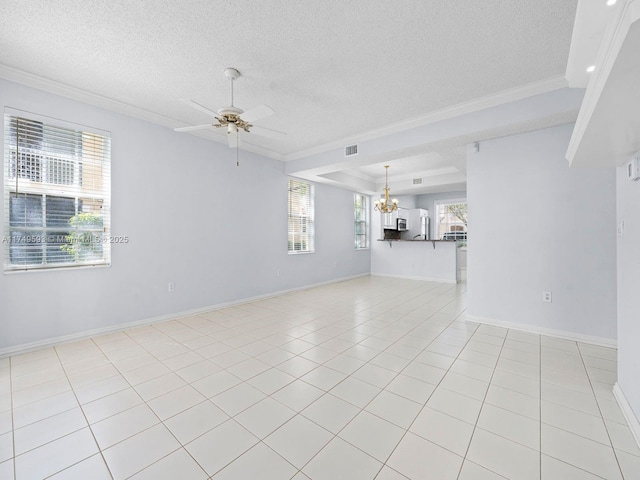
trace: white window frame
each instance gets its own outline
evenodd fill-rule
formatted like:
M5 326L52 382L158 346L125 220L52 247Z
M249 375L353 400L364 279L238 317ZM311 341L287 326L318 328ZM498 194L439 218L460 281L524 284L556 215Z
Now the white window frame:
M440 231L439 211L439 207L443 205L463 203L468 205L467 199L462 197L460 198L456 198L436 200L434 202L434 208L433 223L435 224L433 227L435 234L435 239L441 239L443 232Z
M370 248L370 196L358 193L354 193L354 248L357 250L365 250ZM358 210L357 201L359 197L364 215L360 216L363 220L358 220ZM364 224L364 233L358 233L358 224ZM359 241L359 240L363 235L365 240L363 247Z
M109 266L111 262L110 209L110 172L111 142L109 132L10 108L5 108L3 136L4 140L4 233L2 237L5 273L24 271L101 266ZM13 209L24 209L25 221L17 220ZM25 167L27 160L37 165L37 172ZM50 210L49 203L53 199L63 200ZM30 136L36 139L31 145L24 139ZM37 212L29 207L37 205L40 200ZM20 132L20 121L25 129ZM68 203L74 208L65 208ZM36 220L41 214L41 221Z
M315 189L313 183L303 180L290 177L287 182L288 190L288 254L306 254L315 252ZM302 195L295 193L295 189L306 185L306 195Z

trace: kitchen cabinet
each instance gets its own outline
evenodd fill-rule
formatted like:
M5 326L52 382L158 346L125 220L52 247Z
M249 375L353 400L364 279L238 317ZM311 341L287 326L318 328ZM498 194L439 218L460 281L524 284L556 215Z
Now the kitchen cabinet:
M383 228L388 229L395 229L396 227L398 215L398 211L397 210L389 213L383 213L382 216L382 220Z
M397 229L397 219L402 218L407 219L408 210L400 207L398 209L392 212L388 213L382 213L382 225L384 229L393 229L393 230Z

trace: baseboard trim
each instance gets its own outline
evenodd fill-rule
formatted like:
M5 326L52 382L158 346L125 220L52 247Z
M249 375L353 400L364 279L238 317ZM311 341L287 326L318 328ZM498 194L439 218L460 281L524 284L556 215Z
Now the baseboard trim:
M636 442L640 448L640 423L627 400L625 395L618 383L616 382L613 388L613 394L624 416Z
M387 277L411 280L428 281L433 282L444 283L455 284L458 282L454 279L449 279L426 277L419 276L401 275L392 274L376 273L371 273L371 276Z
M292 292L305 290L331 284L352 280L358 278L370 276L369 272L365 273L306 285L241 299L174 313L119 324L46 339L42 340L0 349L0 358L18 355L41 349L55 346L96 336L130 329L151 324L187 317L234 306L283 295Z
M528 333L532 333L589 344L613 348L617 348L617 342L616 340L603 337L593 336L536 326L534 325L503 321L486 317L464 314L463 318L472 322L507 328Z

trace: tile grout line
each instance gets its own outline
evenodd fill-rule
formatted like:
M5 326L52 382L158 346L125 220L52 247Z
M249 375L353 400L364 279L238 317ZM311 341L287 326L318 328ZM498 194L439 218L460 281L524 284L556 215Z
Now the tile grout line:
M83 427L79 429L56 438L35 447L22 453L25 454L36 449L41 447L52 443L62 438L64 438L85 428L90 427L89 423L85 416L80 403L70 382L63 364L59 357L55 347L51 347L56 354L56 356L65 374L64 378L66 379L69 384L71 388L67 391L62 393L72 392L77 403L78 403L77 407L73 407L62 412L56 413L37 421L31 423L25 426L25 427L53 417L57 415L65 413L75 408L79 408L82 412L84 417L87 422L87 427ZM94 455L89 456L73 464L69 465L58 471L51 474L50 476L55 475L89 458ZM32 402L24 406L29 405L37 402ZM98 446L98 450L101 451L98 445L96 441L96 446ZM95 442L95 435L94 440ZM93 437L93 431L92 434Z
M110 467L104 456L104 452L97 440L93 431L92 425L87 418L81 403L77 397L75 390L69 379L63 362L60 362L71 387L71 391L72 391L87 423L89 429L93 437L102 459L113 480L114 477ZM142 400L144 405L147 406L160 422L147 428L146 428L119 441L107 447L107 449L119 444L131 438L156 426L162 424L164 427L164 422L160 419L152 408L148 405L147 401L140 397ZM123 375L123 374L97 343L96 343L93 338L90 339L98 350L113 367L117 370L119 375L129 386L132 389L139 395L133 386ZM133 473L134 475L174 453L180 449L177 449L170 452L166 455L157 460L151 464L144 467L143 469ZM124 389L92 400L93 402L119 392L124 391ZM130 338L135 342L138 343L135 339L129 336L126 330L118 333L122 333ZM124 412L122 411L94 423L98 423L102 421ZM183 445L176 439L177 442L183 449ZM143 349L149 353L147 349L140 345ZM154 356L159 363L161 361ZM174 438L173 432L170 432ZM70 468L72 465L64 469ZM134 406L129 408L135 408ZM56 353L58 356L57 350Z
M446 370L443 376L424 402L420 410L412 421L405 430L404 434L402 436L396 445L388 456L386 461L383 463L383 467L387 466L387 462L391 457L399 445L406 436L412 426L420 414L426 407L426 405L433 394L446 376L446 375L450 370L452 366L459 357L460 354L464 349L471 339L473 335L471 335L466 341L456 356L457 357L452 357L453 361ZM439 336L451 326L462 314L461 313L454 319L450 321L448 325L443 328L436 337L415 356L414 359L422 353L427 350L427 348L437 340ZM474 335L479 327L478 325L474 331ZM398 375L401 373L399 371ZM391 466L387 468L392 468ZM439 310L441 310L444 306Z
M346 402L360 409L359 412L336 433L331 432L321 425L320 425L313 420L305 416L300 412L297 414L303 416L303 417L317 425L332 434L334 436L319 450L301 467L300 472L304 474L301 470L305 467L316 457L320 454L320 452L326 448L328 444L336 438L340 438L343 441L362 452L366 455L372 458L382 464L381 468L380 468L376 474L376 478L385 466L386 466L386 462L391 456L397 447L397 446L402 440L408 431L408 427L405 432L389 455L388 455L386 461L382 462L357 446L352 444L352 443L339 437L339 433L345 429L359 414L363 412L370 403L381 394L389 384L396 378L397 378L406 367L406 366L399 372L397 372L393 379L389 380L385 386L385 387L381 388L377 395L374 396L364 407L360 408L359 406L355 405L348 401L341 398L342 397L337 397L337 398ZM392 346L396 344L400 339L397 340L383 350L381 351L362 365L340 382L334 386L331 390L341 383L352 377L353 374L367 365L375 358ZM427 349L431 345L451 324L455 322L455 319L450 321L448 325L442 328L439 334L424 347L413 357L414 359ZM443 306L428 317L423 322L429 320L427 319L431 317L440 311L444 308L450 303L455 300L450 300L452 301ZM425 405L430 397L433 391L425 401ZM329 391L325 391L325 394L319 398L331 392ZM386 328L399 320L387 325ZM408 332L400 338L404 338L409 332ZM363 339L362 341L356 343L356 345L367 339ZM465 342L465 346L466 345L471 337ZM416 326L409 331L415 330ZM367 382L362 381L365 383L372 385ZM374 335L370 335L369 338L370 338ZM396 425L391 422L388 422L394 425ZM374 385L376 388L380 388ZM375 363L374 365L378 366ZM382 420L389 421L384 419ZM331 394L334 396L336 395ZM418 308L414 309L415 310ZM380 367L383 368L385 367ZM402 397L405 398L407 397ZM424 404L423 407L424 409ZM387 467L390 468L392 467Z
M98 443L90 423L86 415L74 388L70 380L64 364L60 358L57 348L53 347L55 353L65 374L65 377L78 404L78 407L82 413L83 416L95 443L95 444L107 470L112 479L115 479L108 464ZM60 472L68 469L79 463L91 457L87 457L74 464L68 466L61 470ZM49 476L57 474L58 472L56 472ZM104 355L101 349L98 350Z
M614 446L608 426L599 403L598 398L593 388L593 384L583 357L582 351L580 348L580 344L576 341L576 345L584 369L590 386L601 418L610 443L611 443L611 447L622 479L626 478L625 477L618 456L616 449Z
M162 460L172 454L177 450L184 449L185 451L204 472L209 476L208 472L206 470L191 454L186 448L186 445L183 444L165 424L165 421L160 419L154 410L149 406L148 402L144 399L142 399L144 403L154 414L158 419L160 423L156 425L162 424L171 434L175 439L180 446L181 447L171 452L163 457L148 465L138 472L134 473L134 475L139 472L148 468ZM246 408L232 416L228 414L228 413L221 409L222 412L228 417L225 421L213 428L208 430L187 443L191 443L219 426L232 420L236 423L242 428L255 437L258 438L258 442L250 447L250 449L259 443L262 443L262 440L257 437L245 427L240 423L233 418L236 416L255 405L254 403ZM192 386L192 382L188 382L182 379L185 383L185 385L190 386L203 396L206 399L197 404L168 418L172 418L175 416L196 406L206 402L212 403L215 407L215 403L207 396L203 394ZM157 362L164 365L164 362L156 356L150 351L142 344L138 340L138 339L129 335L127 331L122 332L130 338L144 350L156 359ZM219 371L224 371L237 378L241 382L220 392L217 395L221 394L235 387L244 383L248 383L247 381L235 376L234 374L227 371L229 367L225 368L218 365L213 362L215 366L216 365L222 369ZM226 464L220 469L213 474L214 476L238 458L245 454L247 450L241 453L238 457L234 458L228 463ZM176 340L168 334L158 329L155 329L160 333L170 338L179 344L184 345L183 343ZM155 399L172 392L178 389L184 387L179 387L175 389L168 392L163 392L163 394L158 396L153 398ZM129 381L124 378L123 373L119 371L121 376L123 376L124 380L127 381L132 389L137 392L135 386L131 385ZM236 350L240 347L234 347L230 345L224 344L232 348L228 351ZM119 442L120 443L142 432L138 432L138 433L124 439ZM177 374L173 368L167 367L171 369L171 373ZM205 318L209 323L216 323ZM185 347L193 352L194 350L189 347ZM211 361L207 358L203 357L203 360ZM145 431L154 426L147 428L142 431ZM190 328L187 324L185 327ZM118 367L114 365L115 368L118 369ZM210 335L204 334L208 337ZM167 358L173 358L172 356ZM273 349L278 348L277 346ZM152 324L151 326L155 328ZM274 366L270 368L275 368ZM158 376L154 378L159 378ZM150 379L150 381L154 379ZM269 446L265 444L267 447ZM242 335L242 333L239 334ZM224 341L221 342L224 343Z
M474 437L476 431L478 427L477 425L480 417L482 413L491 384L494 375L503 350L506 339L508 335L510 330L506 329L505 337L504 335L501 346L490 378L488 384L487 389L483 398L474 426L471 436L468 443L467 448L463 457L463 461L460 467L457 478L459 480L465 462ZM481 465L484 468L498 475L503 476L486 467Z
M142 400L144 405L154 414L160 423L155 424L120 441L107 448L110 448L127 440L133 438L133 437L158 425L162 425L171 435L176 441L179 446L179 448L171 451L165 455L139 470L135 472L131 475L129 477L136 475L139 473L165 459L176 452L180 450L184 450L204 472L208 475L208 473L205 469L191 454L182 443L169 428L165 425L164 420L161 419L155 411L149 404L147 400L142 397L131 383L125 378L123 374L117 366L112 362L113 365L120 374L121 377L126 381L129 386ZM144 346L137 341L137 339L129 335L128 331L124 331L123 333L137 344L145 351L151 355L160 363L164 365L165 364ZM163 395L167 394L172 392L183 387L179 387L175 389L168 392L163 392ZM163 332L151 325L154 329L165 335L167 335ZM192 384L187 382L185 383L190 386ZM172 368L171 372L175 374L175 372ZM153 399L158 398L162 395L157 396ZM105 463L107 466L109 468L107 463L105 458ZM103 353L106 358L106 354L103 351ZM205 397L207 399L204 401L209 401L209 399ZM100 449L102 455L102 449L98 446ZM229 420L226 420L224 423ZM179 342L181 345L183 344Z
M239 415L264 399L263 399L251 405L232 416L228 414L229 413L223 411L229 418L222 423L225 423L231 420L232 420L245 430L250 434L258 439L258 442L250 447L248 450L244 451L239 455L231 460L221 468L212 475L214 476L229 465L246 453L249 450L253 448L258 444L261 443L273 451L284 460L295 468L297 469L297 467L289 462L286 458L282 457L278 452L272 449L269 445L262 441L264 440L259 438L258 437L246 428L246 427L236 420L235 419L236 416ZM244 383L250 385L248 386L253 386L247 382L249 380L265 372L261 372L251 377L246 380L241 379L243 378L236 377L239 381L240 379L240 383L223 391L218 393L218 395L223 393L235 387ZM128 335L129 337L130 338L139 345L146 351L155 358L156 358L157 361L163 364L165 363L160 359L157 357L144 346L138 342L136 338L132 337L125 331L124 333ZM175 436L171 431L169 428L170 433L176 438L176 441L180 444L181 448L183 448L200 467L204 472L208 474L204 468L190 453L185 447ZM217 366L221 367L221 371L227 371L227 372L235 377L235 376L232 372L228 372L228 368L235 366L237 364L234 364L230 366L225 368L219 365ZM215 428L218 428L216 427L215 427L205 432L189 442L190 443L201 437ZM209 398L205 396L205 400L204 400L198 404L199 405L200 403L209 402L213 403L215 406L215 403ZM286 387L286 385L271 394L265 396L265 398L271 398L273 394L282 389ZM231 347L231 350L228 351L235 350L237 351L241 348L239 347L234 347L230 345L226 344ZM145 469L156 463L160 461L164 458L166 458L166 456L160 459L150 465L148 465ZM173 339L171 336L157 329L159 332L163 334L168 336L168 337ZM304 358L306 357L300 357L300 354L294 354L293 358L297 357ZM309 349L302 352L299 353L304 353L304 352L309 350L319 345L314 345L314 346L309 348ZM268 351L274 350L281 347L276 346ZM315 367L311 370L314 370L320 366L321 366L321 364L317 364L317 367ZM293 418L296 416L301 414L300 412L296 412L296 414ZM182 345L183 345L183 343L176 340L174 340L178 343ZM250 358L255 358L256 355L250 355ZM300 379L300 380L304 382L300 377L296 377L296 380ZM160 420L159 417L158 418L163 425L164 425L164 421ZM143 400L148 407L148 404L143 398ZM194 351L191 348L187 347L185 348L189 348L190 351ZM269 370L272 368L276 368L276 366L272 366ZM187 382L187 385L192 386L190 385L192 384ZM172 373L176 373L175 372L172 368ZM135 391L135 387L131 386L131 389L132 387ZM325 428L319 425L318 426L324 429ZM239 333L239 335L242 335L244 333ZM302 472L301 468L298 472ZM210 320L206 319L207 321L211 322ZM149 408L153 411L153 410L150 406ZM337 337L338 336L341 334L339 334L335 336ZM114 365L116 369L117 369L117 366ZM176 390L172 390L170 393ZM329 393L325 391L325 395L327 393ZM183 412L179 412L177 415ZM169 455L172 453L174 453L175 452L171 452ZM274 399L272 399L276 401L278 400ZM283 363L285 362L281 362L280 364ZM288 423L288 421L284 423ZM242 362L237 362L239 363L243 362L241 361ZM232 327L231 330L233 330ZM335 337L331 337L334 338L336 338ZM224 341L221 342L224 343ZM336 354L339 355L339 354L340 353ZM305 376L307 372L306 371ZM255 339L258 340L260 339ZM207 360L209 359L204 359ZM312 362L315 363L317 362ZM181 388L183 387L178 387ZM155 415L155 410L154 413ZM174 416L170 417L171 418ZM149 429L144 429L147 430ZM127 437L130 438L132 437Z
M402 441L415 421L422 411L426 406L426 404L438 387L448 372L472 337L472 334L466 341L464 345L449 367L445 372L443 376L424 402L419 412L418 412L413 420L406 429L403 427L399 427L405 430L403 434L389 454L384 462L382 462L382 467L377 473L373 480L375 480L381 472L385 467L395 471L392 467L388 466L387 463L395 451L397 447ZM437 335L411 359L409 363L398 372L381 390L378 394L374 397L363 407L359 413L365 410L367 406L373 402L386 388L389 384L393 382L412 362L416 361L415 359L427 350L429 346L435 342L438 338L441 335L463 314L464 310L462 312L441 329ZM382 353L408 335L416 329L420 327L423 323L428 321L428 319L432 317L442 310L447 306L453 302L463 294L460 294L455 296L452 300L434 312L425 319L420 322L420 324L416 326L406 333L403 336L380 353ZM340 430L336 436L350 424L353 419ZM343 439L346 442L362 451L360 448ZM361 368L368 364L374 357L368 362L364 364ZM382 419L394 425L393 423L386 419ZM398 394L397 395L403 398L408 398ZM413 311L417 310L420 307L416 307ZM377 415L372 414L379 418L382 418ZM424 382L431 385L430 382ZM419 379L415 380L423 381ZM364 452L365 454L368 452Z
M585 368L585 372L589 381L590 388L590 392L583 392L579 390L575 390L570 386L565 388L574 392L583 393L587 394L591 393L596 401L600 415L598 416L573 408L573 407L554 402L550 400L543 401L590 416L594 418L599 418L603 423L606 430L606 425L598 404L589 376ZM572 435L598 444L604 447L611 447L615 454L615 451L610 440L610 446L599 441L559 426L549 423L543 422L541 416L540 427L541 431L544 424L558 430L568 433ZM562 459L548 454L547 456L571 467L585 472L591 475L603 479L600 475L586 469L585 467L576 465L567 460ZM578 342L574 341L568 341L571 343L575 343L580 357L582 356L580 351ZM543 382L541 377L540 386L542 390L543 383L556 386L557 385L547 382ZM547 348L563 352L564 350L553 347L547 346ZM558 338L545 335L545 337L562 340ZM541 392L540 405L542 408L542 394ZM542 433L541 436L541 446L542 444ZM541 372L542 370L542 360L541 362ZM568 374L574 376L571 372ZM542 450L541 452L541 460L542 458ZM607 436L609 436L607 430Z

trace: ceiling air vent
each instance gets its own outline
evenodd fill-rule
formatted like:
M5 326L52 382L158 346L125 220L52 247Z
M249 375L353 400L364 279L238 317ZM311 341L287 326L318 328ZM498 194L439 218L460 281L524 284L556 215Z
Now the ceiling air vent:
M422 185L423 183L423 178L413 178L412 180L412 184L415 185Z
M358 145L356 144L348 146L345 147L345 157L356 155L357 155L358 151Z

